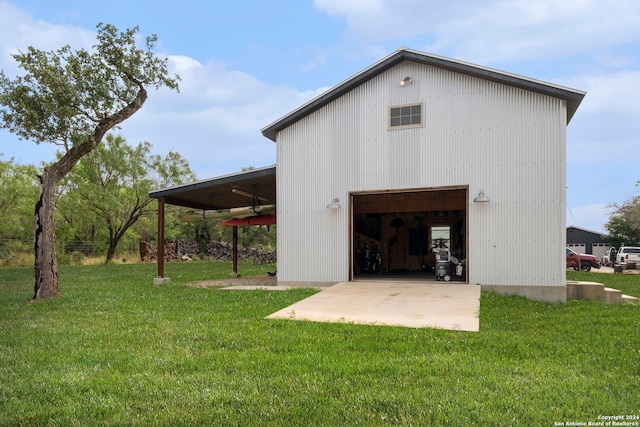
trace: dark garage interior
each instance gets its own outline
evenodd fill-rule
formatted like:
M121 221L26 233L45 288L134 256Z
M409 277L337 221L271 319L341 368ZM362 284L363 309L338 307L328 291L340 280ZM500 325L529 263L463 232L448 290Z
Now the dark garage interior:
M352 199L353 216L352 261L354 278L376 275L400 277L415 277L419 275L425 279L436 279L443 278L442 269L447 268L447 280L467 281L466 263L467 243L466 233L467 221L467 189L463 188L441 189L387 193L353 194Z

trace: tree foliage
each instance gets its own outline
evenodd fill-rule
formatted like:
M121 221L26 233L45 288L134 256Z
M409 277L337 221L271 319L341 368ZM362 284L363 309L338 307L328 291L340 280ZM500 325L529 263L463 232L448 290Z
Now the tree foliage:
M15 163L13 158L8 161L0 161L0 219L0 265L20 258L20 254L32 248L32 225L34 204L38 197L38 184L36 176L36 168L32 165L21 165Z
M611 242L616 248L623 245L632 246L640 246L640 196L636 196L628 200L622 204L614 204L610 206L615 210L611 214L610 218L605 227L609 231L611 238ZM640 181L635 185L640 188Z
M21 165L15 163L13 158L8 161L0 161L0 214L0 239L7 239L28 240L32 235L31 225L34 204L38 197L37 169L32 165Z
M151 144L145 141L135 146L128 145L123 137L109 134L103 143L82 159L66 177L61 187L63 191L58 200L59 214L67 228L73 230L75 239L80 239L84 236L97 237L102 229L108 241L106 258L109 262L116 254L117 245L134 224L143 217L155 212L155 206L148 194L150 190L176 185L195 180L195 175L180 154L171 152L164 157L151 153ZM93 224L88 228L84 218L90 217L94 219Z
M137 112L148 98L147 87L178 89L178 76L169 77L166 60L156 57L153 52L156 36L146 37L146 48L140 49L136 44L137 27L120 32L112 25L98 24L97 43L92 50L72 50L70 46L64 46L56 51L45 52L32 47L13 56L25 73L11 80L0 70L0 125L14 133L19 137L37 143L50 143L62 147L64 154L55 162L46 166L39 177L41 193L36 203L33 225L35 261L34 276L34 300L60 295L56 253L54 210L57 184L68 174L78 161L97 147L107 132Z

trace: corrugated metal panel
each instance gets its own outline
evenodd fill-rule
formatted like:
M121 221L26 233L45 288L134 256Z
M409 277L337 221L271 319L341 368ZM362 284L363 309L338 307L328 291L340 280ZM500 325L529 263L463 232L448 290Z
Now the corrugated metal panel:
M449 186L468 186L471 199L482 189L492 201L481 205L470 203L468 213L469 283L516 285L564 285L565 142L565 101L432 67L405 62L372 79L279 133L277 145L278 164L279 278L284 281L340 281L349 279L349 194L354 192ZM387 128L389 106L423 102L425 125L418 128L391 130ZM336 196L343 207L337 211L327 210L326 205ZM401 87L398 83L405 76L413 76L413 83Z

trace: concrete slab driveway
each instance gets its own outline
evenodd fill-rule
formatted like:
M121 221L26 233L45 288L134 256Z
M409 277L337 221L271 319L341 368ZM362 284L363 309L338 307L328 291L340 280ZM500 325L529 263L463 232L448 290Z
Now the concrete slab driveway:
M326 322L339 322L363 324L398 326L421 328L426 327L465 331L479 331L480 286L464 284L454 284L450 282L434 283L395 281L357 281L336 284L314 295L268 316L272 318Z

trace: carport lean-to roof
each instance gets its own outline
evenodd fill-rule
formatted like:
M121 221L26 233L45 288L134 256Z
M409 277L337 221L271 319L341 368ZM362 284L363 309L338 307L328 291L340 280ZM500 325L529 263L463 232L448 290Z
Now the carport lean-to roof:
M245 171L160 190L150 192L149 197L158 199L158 278L160 282L165 281L164 272L164 203L203 210L221 210L260 205L276 205L276 166L269 166ZM237 260L237 226L233 226L233 274L238 275Z
M149 197L161 199L168 204L205 210L217 210L249 206L253 203L252 196L256 197L261 204L276 204L276 165L227 175L169 188L150 192Z

